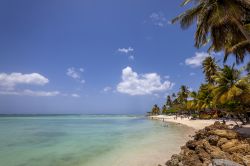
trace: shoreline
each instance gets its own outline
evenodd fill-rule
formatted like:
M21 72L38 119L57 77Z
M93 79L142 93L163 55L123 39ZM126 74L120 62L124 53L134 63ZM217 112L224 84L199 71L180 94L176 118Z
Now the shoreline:
M185 143L176 145L179 146L179 152L173 152L171 158L168 157L166 160L167 162L163 164L158 164L161 166L165 165L169 166L190 165L216 165L215 162L222 162L236 164L242 164L242 166L250 165L250 157L249 153L250 145L248 140L242 138L250 138L250 124L243 126L239 128L233 128L237 124L231 120L227 120L225 125L223 124L223 120L214 119L208 120L193 120L186 118L182 118L174 116L160 115L155 116L149 116L148 118L151 120L156 120L161 121L167 123L173 123L186 126L194 129L194 133L192 133L193 138L185 139ZM224 146L231 144L235 142L237 142L231 146L230 145L230 149L226 149ZM230 138L232 133L234 134L234 138ZM224 136L219 132L223 131ZM197 146L202 148L193 148ZM225 142L221 143L222 139Z
M203 129L208 126L212 125L213 124L217 121L223 122L222 121L222 120L213 119L209 120L204 120L196 119L198 120L193 120L186 118L182 118L182 119L179 117L176 119L173 118L177 116L160 115L157 115L153 116L149 116L150 119L155 120L159 120L165 122L169 122L184 125L192 128L196 131ZM229 125L235 125L235 122L231 121L226 121L226 124Z

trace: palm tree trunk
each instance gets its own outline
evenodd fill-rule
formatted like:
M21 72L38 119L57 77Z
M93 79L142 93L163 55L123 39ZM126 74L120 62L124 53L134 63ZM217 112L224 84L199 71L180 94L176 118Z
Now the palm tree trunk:
M239 29L248 41L249 43L250 41L250 35L244 27L238 20L234 18L234 20Z

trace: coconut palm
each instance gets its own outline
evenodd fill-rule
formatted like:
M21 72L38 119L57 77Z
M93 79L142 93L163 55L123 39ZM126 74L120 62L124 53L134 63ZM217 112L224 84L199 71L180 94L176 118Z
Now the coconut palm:
M157 104L155 104L152 109L152 114L157 115L161 114L160 113L160 109Z
M166 105L163 105L162 110L162 114L166 114L167 113L167 109Z
M211 84L214 84L214 80L213 77L216 73L219 67L218 66L216 63L215 58L213 58L210 56L208 57L206 57L202 64L203 72L205 75L206 81Z
M191 100L187 101L186 108L189 110L197 110L197 100L198 102L197 97L198 96L197 92L194 91L190 93L190 96Z
M187 86L183 85L180 87L180 90L177 95L177 101L181 104L185 104L187 101L187 97L188 99L189 93L191 91L189 91Z
M211 84L203 84L200 86L196 99L197 97L197 102L196 107L199 111L200 110L210 109L214 107L214 103L212 102L213 98L212 89L213 91L214 86Z
M244 123L245 123L244 118L248 121L249 121L249 117L247 116L247 112L249 108L250 98L250 81L249 76L247 76L241 77L241 72L233 67L235 66L230 67L226 65L225 64L224 68L219 71L214 77L216 83L216 87L213 90L214 97L213 102L220 105L223 108L231 112L235 115Z
M168 95L167 98L166 105L170 107L171 107L173 102L172 101L171 97Z
M249 18L250 3L249 0L185 0L182 5L183 6L193 1L195 2L195 7L188 10L178 16L171 21L174 23L180 20L181 27L184 29L188 28L195 20L197 23L197 27L195 37L195 46L199 48L209 42L209 38L211 41L211 45L209 50L218 51L225 51L225 61L230 53L236 54L236 62L238 63L243 61L246 53L250 51L250 30L248 24L250 19Z

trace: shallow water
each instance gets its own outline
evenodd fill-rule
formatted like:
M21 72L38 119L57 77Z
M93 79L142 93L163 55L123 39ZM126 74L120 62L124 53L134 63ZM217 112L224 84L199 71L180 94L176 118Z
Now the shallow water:
M192 129L174 124L166 124L162 122L149 120L142 116L110 115L67 115L63 116L38 116L16 117L0 117L0 165L7 166L96 166L100 165L105 166L149 166L161 164L168 159L171 154L179 151L179 145L184 143L187 138L188 133L192 132Z

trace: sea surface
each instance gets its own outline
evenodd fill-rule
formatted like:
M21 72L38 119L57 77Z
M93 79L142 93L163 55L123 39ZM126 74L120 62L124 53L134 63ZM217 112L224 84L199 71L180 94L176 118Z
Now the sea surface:
M0 116L0 165L3 166L152 166L164 163L170 156L170 155L179 151L179 146L187 140L188 136L193 130L190 128L170 123L168 124L158 121L149 120L143 116L121 115L59 115L55 116Z

